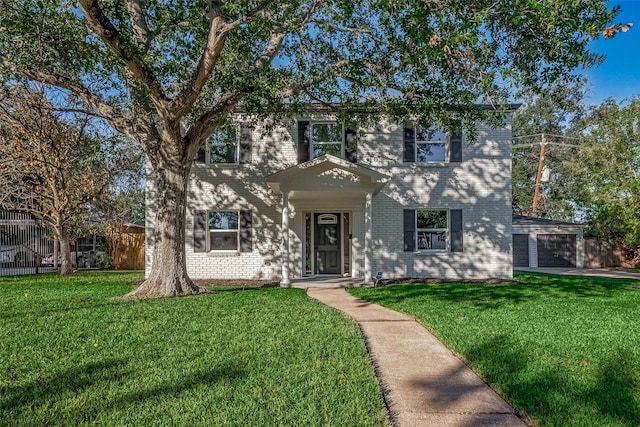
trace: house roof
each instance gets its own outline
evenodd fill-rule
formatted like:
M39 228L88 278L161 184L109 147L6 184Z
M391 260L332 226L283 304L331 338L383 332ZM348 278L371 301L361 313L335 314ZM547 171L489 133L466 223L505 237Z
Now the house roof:
M574 223L570 222L554 220L546 218L542 218L519 215L513 215L512 224L518 226L557 226L580 227L584 227L583 224Z
M384 187L388 180L388 176L368 168L331 155L326 154L321 156L278 172L267 177L265 182L277 193L290 192L291 198L310 196L318 197L318 193L322 192L331 197L351 197L358 194L363 196L367 191L375 195Z

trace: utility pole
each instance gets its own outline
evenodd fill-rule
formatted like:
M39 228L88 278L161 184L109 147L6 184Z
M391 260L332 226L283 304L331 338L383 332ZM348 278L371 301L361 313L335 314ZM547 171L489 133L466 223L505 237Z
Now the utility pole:
M538 217L539 210L538 206L541 196L541 180L543 172L545 152L546 140L544 132L541 137L540 147L541 145L539 160L536 182L532 206L532 217Z
M559 135L548 134L542 133L543 134L527 135L512 138L514 140L518 140L523 138L527 138L540 136L541 140L539 144L540 148L539 161L535 186L531 215L538 218L539 212L539 203L541 199L541 183L544 172L544 164L546 148L546 145L557 145L563 147L577 148L580 145L554 142L547 142L547 135L556 138L576 140L580 140L580 138L570 137ZM522 144L517 144L512 146L512 149L537 146L539 143L526 143Z

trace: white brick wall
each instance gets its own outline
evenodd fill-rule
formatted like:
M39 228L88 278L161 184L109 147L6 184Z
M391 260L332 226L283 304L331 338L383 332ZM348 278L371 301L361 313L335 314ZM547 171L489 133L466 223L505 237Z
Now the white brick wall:
M392 177L390 181L373 200L373 226L374 230L373 271L382 271L385 277L487 278L512 278L511 233L511 138L510 127L495 130L483 125L478 126L477 140L472 144L463 138L463 163L449 163L444 166L430 166L402 163L403 126L388 125L386 138L380 138L375 134L368 134L369 151L363 151L362 162L380 166L377 170ZM463 209L463 252L443 252L423 253L403 252L403 211L407 208L432 208ZM374 150L374 139L378 143Z
M373 199L372 219L373 229L372 272L382 271L385 277L485 278L489 277L512 278L511 233L511 139L510 123L500 130L479 124L477 140L472 145L463 139L463 162L436 166L424 166L402 163L403 126L383 122L377 129L366 131L358 143L358 164L391 176L389 182ZM258 278L279 279L281 272L281 196L272 192L264 177L297 164L297 128L296 123L267 132L260 127L253 130L252 163L248 165L218 166L193 165L187 211L186 250L188 272L192 278ZM463 209L464 251L460 253L449 252L422 254L403 252L403 211L407 208ZM252 210L253 252L219 256L214 253L194 253L193 248L193 211L198 210ZM303 268L302 257L304 230L303 205L292 202L290 223L291 271L293 277L299 276ZM354 247L359 248L364 240L364 225L356 226L356 221L363 221L362 206L344 208L352 213ZM360 267L355 269L362 275L363 254L357 250L352 254ZM153 230L153 212L147 212L147 228ZM147 268L151 258L152 242L148 239ZM153 183L148 182L148 196L153 196Z

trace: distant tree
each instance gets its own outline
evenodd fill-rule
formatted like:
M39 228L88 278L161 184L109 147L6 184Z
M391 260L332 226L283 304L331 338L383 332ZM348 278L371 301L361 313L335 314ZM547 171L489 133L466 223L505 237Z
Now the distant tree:
M636 253L636 261L640 261L640 96L636 96L628 102L619 103L610 99L591 109L586 117L575 125L575 131L581 133L585 141L581 146L574 172L582 182L580 196L581 205L588 214L592 233L605 239L617 239L622 241Z
M94 204L94 214L100 221L95 230L105 237L109 254L109 261L114 267L119 268L116 261L120 258L118 255L126 249L126 231L129 223L144 223L144 216L145 200L144 189L140 187L141 180L138 185L124 188L111 189L105 197Z
M578 161L578 149L557 144L579 145L581 140L569 132L575 123L584 117L586 106L583 100L586 92L586 80L570 81L561 79L540 93L525 91L522 95L525 101L514 115L512 127L514 136L512 173L513 185L512 189L514 214L533 215L532 204L538 170L543 133L547 142L544 166L550 171L548 181L543 183L542 198L538 206L538 216L558 219L573 220L575 216L575 205L573 191L576 177L573 172L572 163Z
M57 111L42 89L36 89L15 85L0 90L0 205L3 209L27 212L51 228L55 236L59 240L62 259L60 275L68 275L73 273L70 249L70 242L83 227L86 220L88 204L105 197L113 179L115 167L123 162L109 152L108 145L92 126L90 117L82 113Z
M156 192L152 266L150 275L131 297L153 297L195 293L200 291L187 276L185 260L185 216L188 178L193 160L206 139L240 108L248 119L293 117L304 112L308 102L318 102L343 120L367 109L364 119L375 120L380 113L399 121L411 117L452 128L464 124L471 131L474 120L492 116L474 105L479 101L499 106L510 100L511 88L520 86L539 87L578 68L593 65L600 58L588 51L588 43L610 25L619 8L608 10L605 0L583 1L548 0L544 2L516 1L405 0L213 1L155 2L144 0L117 1L81 0L76 2L16 0L2 1L0 11L0 77L10 80L24 78L67 89L113 125L114 129L139 142L145 153Z

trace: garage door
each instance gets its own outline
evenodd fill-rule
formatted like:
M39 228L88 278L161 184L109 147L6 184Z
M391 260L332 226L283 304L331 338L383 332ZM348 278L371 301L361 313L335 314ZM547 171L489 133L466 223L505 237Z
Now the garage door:
M529 258L528 235L526 234L513 234L513 267L529 267Z
M537 239L538 267L576 267L576 234L538 234Z

